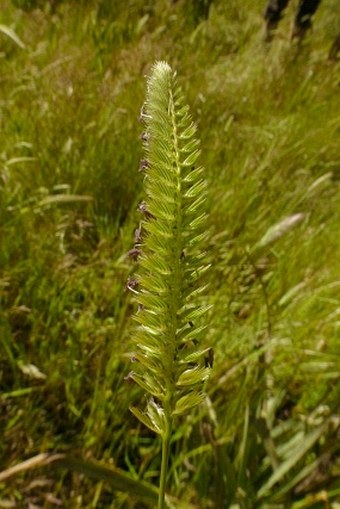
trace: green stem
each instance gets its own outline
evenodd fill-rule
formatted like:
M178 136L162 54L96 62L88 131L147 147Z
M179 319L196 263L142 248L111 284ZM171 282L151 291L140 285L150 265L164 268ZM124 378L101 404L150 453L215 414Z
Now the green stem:
M172 421L170 417L168 420L166 432L162 437L162 451L161 468L160 477L159 492L158 505L158 509L165 509L165 501L166 479L167 475L169 454L172 429Z
M173 244L175 248L174 267L173 272L174 276L171 309L172 321L172 329L171 334L173 340L169 347L173 349L171 372L171 380L173 376L177 344L176 343L176 333L178 326L177 317L179 297L178 290L182 285L181 263L182 241L181 243L182 233L182 201L181 190L179 186L176 198L177 207L176 216L176 230L174 230ZM173 407L172 401L175 389L173 384L170 381L167 385L167 395L165 404L166 428L165 432L162 436L162 450L161 467L159 488L158 509L165 509L165 500L166 482L168 467L170 446L173 421L172 417ZM175 160L179 185L181 184L181 171L177 132L177 128L175 120L175 111L174 102L171 89L170 91L170 108L173 130L173 134L172 147L175 153Z

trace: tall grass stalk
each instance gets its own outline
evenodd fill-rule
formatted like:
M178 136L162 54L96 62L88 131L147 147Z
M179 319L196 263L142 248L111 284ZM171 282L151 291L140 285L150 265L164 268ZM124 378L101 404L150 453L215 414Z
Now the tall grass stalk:
M206 198L207 188L202 167L196 164L200 152L199 143L195 136L196 129L191 119L175 74L166 62L158 62L154 66L147 84L147 96L141 115L146 130L142 135L145 148L145 157L142 161L141 168L145 174L144 179L145 201L139 206L143 216L133 252L140 260L138 275L129 281L129 286L135 293L138 309L135 318L138 323L135 338L137 352L134 357L137 369L129 374L149 395L146 412L134 407L131 412L144 424L162 437L162 453L158 508L164 509L166 484L171 438L175 417L184 414L204 400L203 384L208 378L210 369L209 348L201 348L199 344L205 333L204 315L209 307L202 305L201 295L205 287L201 279L206 270L205 256L200 247L206 236Z

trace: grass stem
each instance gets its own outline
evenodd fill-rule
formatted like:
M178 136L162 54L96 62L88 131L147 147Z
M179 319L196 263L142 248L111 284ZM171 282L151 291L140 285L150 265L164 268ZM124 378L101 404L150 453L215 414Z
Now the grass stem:
M165 504L165 495L167 475L168 465L170 446L172 427L172 421L173 420L169 419L166 433L162 437L162 451L161 466L159 488L158 509L165 509L166 505Z

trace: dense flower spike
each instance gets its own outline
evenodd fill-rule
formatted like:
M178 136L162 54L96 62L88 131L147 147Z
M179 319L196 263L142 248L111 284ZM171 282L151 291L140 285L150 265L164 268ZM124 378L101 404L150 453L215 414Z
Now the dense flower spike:
M143 135L145 155L141 163L144 175L145 200L138 207L144 217L138 230L138 257L140 261L137 287L132 279L128 287L135 291L139 310L135 317L139 325L136 331L136 370L128 375L151 396L145 412L135 408L130 409L148 427L163 436L168 435L173 417L184 413L201 402L203 398L203 383L207 379L212 363L212 353L210 348L200 349L199 344L205 333L206 327L201 319L208 309L200 304L200 295L204 287L199 281L206 268L200 246L206 234L206 186L202 167L195 165L200 153L199 143L195 136L196 130L183 99L175 74L166 62L157 62L153 68L147 86L147 98L142 110L144 129Z
M162 455L158 509L164 509L166 474L174 418L186 412L201 403L204 398L203 387L213 363L213 353L211 348L200 348L200 341L205 333L204 315L208 309L201 301L204 288L201 278L207 268L204 262L205 256L200 247L206 235L206 183L203 176L203 168L195 164L200 153L199 142L195 137L196 129L192 121L174 73L166 62L158 62L153 68L147 86L147 97L141 113L144 131L141 136L145 154L139 166L144 178L145 198L137 208L143 217L134 235L135 246L129 253L129 257L139 262L138 276L128 279L127 288L134 293L139 308L134 318L138 323L135 334L136 351L134 355L134 370L129 373L127 381L136 381L149 396L146 409L131 408L132 413L143 423L162 437Z

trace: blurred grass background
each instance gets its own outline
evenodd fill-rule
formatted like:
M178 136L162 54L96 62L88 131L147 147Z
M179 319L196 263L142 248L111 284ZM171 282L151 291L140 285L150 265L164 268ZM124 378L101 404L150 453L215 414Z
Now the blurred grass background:
M0 0L0 437L0 471L42 452L65 452L84 459L96 459L125 470L134 480L157 481L160 443L128 412L129 404L144 397L139 390L123 381L130 368L130 316L133 310L124 286L132 267L126 258L139 217L136 210L142 186L138 170L141 151L139 112L145 96L145 76L156 59L166 59L177 72L199 130L210 201L210 238L205 248L211 265L207 302L214 304L206 343L215 349L215 363L206 405L180 422L173 441L169 491L190 508L339 508L340 299L339 132L339 61L329 61L328 52L340 30L340 10L338 0L323 0L315 18L314 28L300 49L288 40L295 2L290 5L271 46L263 43L262 2L209 0L87 0ZM26 472L0 484L0 508L148 508L147 501L74 471L50 468Z

